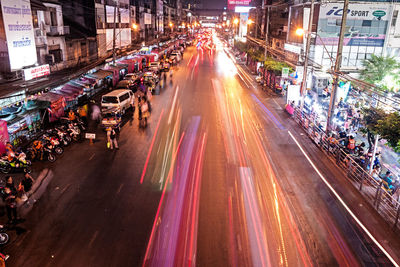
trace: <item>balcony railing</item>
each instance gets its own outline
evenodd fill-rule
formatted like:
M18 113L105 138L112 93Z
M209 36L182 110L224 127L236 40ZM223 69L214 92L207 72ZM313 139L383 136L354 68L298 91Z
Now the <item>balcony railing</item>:
M70 33L70 29L69 26L52 26L46 25L46 31L47 35L52 36L57 36L68 35Z

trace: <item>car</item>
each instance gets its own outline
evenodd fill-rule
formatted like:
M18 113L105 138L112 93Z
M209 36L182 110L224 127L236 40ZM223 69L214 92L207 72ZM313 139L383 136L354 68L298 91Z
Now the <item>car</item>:
M111 113L112 112L118 107L121 112L121 114L124 114L127 109L135 107L134 106L134 98L135 100L134 94L131 90L121 89L117 89L119 90L114 90L102 96L101 105L101 109L103 114Z
M143 76L144 81L153 81L155 84L159 82L159 77L156 73L152 72L148 71L150 72L145 72Z
M170 56L170 58L174 58L173 57L175 58L177 62L180 62L182 58L182 54L178 51L176 51L176 50L172 52Z
M150 70L157 73L160 72L160 64L157 60L156 62L151 62L149 66L149 70Z
M129 74L125 75L124 80L131 80L135 81L140 79L141 75L140 73L127 73Z
M167 62L165 62L162 64L161 71L168 72L170 68L170 64Z
M134 91L135 85L135 81L133 80L127 79L123 79L125 80L122 80L117 84L115 89L125 89Z

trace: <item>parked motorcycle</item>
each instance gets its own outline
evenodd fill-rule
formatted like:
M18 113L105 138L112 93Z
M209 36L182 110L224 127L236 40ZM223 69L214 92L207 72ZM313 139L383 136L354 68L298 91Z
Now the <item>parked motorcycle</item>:
M7 174L13 172L17 172L22 171L26 173L31 173L31 166L30 168L31 162L29 161L21 158L21 160L17 157L13 158L13 160L9 161L7 156L0 158L0 171L3 173Z
M44 145L44 146L55 152L56 154L61 155L64 151L64 149L62 148L60 143L58 139L54 137L51 137L45 134L43 135Z
M56 161L56 157L53 153L52 150L44 146L41 149L41 151L38 151L32 147L29 147L27 150L27 156L30 160L34 161L35 160L42 160L46 159L50 162L52 162ZM43 157L41 159L41 153L43 153Z

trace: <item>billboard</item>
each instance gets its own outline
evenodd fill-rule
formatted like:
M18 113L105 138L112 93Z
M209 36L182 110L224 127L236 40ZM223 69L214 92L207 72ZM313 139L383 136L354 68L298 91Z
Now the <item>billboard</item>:
M390 18L390 5L383 3L368 4L350 3L347 18L346 28L344 38L344 46L368 46L383 47L386 34L387 25ZM337 45L340 31L341 19L343 12L343 4L339 3L329 3L320 6L318 26L318 35L321 37L316 39L316 44L323 45Z
M109 23L114 23L114 12L115 8L117 7L113 6L110 6L106 5L106 22ZM117 9L115 12L116 12L115 21L117 23L119 22L118 11Z
M251 1L252 0L228 0L228 9L230 10L234 10L236 6L249 6Z
M32 20L32 16L30 6L30 0L0 0L1 2L4 26L6 35L9 59L10 61L10 67L12 71L19 70L26 66L37 64L37 57Z
M120 11L121 23L128 23L130 22L129 9L120 8Z
M144 13L144 24L148 25L152 24L151 18L151 14L148 13Z

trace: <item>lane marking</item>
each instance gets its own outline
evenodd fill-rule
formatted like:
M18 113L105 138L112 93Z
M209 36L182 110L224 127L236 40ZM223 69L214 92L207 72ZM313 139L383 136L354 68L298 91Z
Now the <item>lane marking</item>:
M317 168L313 162L306 153L295 137L294 137L290 131L288 131L289 134L301 151L321 179L335 196L343 206L350 215L356 222L364 231L368 236L375 244L386 256L392 263L394 266L399 267L399 265L385 249L375 238L350 209L344 201L329 183L326 179Z
M150 147L146 160L142 174L140 181L140 184L144 183L143 182L144 177L147 169L147 167L150 157L155 140L159 127L163 113L164 113L164 109L162 109L158 122L156 128L155 133L154 133Z
M93 235L88 245L88 246L90 249L92 245L96 238L97 238L99 231L97 230Z
M89 159L89 161L92 160L95 155L95 152Z
M116 193L118 195L119 194L121 190L124 185L123 182L119 187Z

